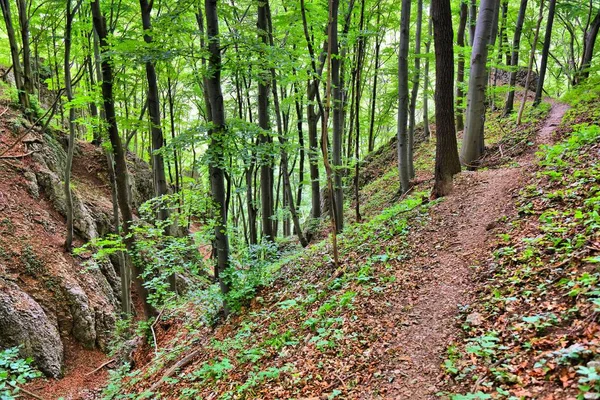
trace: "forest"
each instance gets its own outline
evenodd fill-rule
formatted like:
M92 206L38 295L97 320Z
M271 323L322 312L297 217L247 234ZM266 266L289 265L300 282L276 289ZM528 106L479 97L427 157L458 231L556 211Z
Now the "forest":
M73 399L600 399L600 55L596 41L600 27L599 0L231 0L0 0L4 24L0 23L0 373L0 398Z

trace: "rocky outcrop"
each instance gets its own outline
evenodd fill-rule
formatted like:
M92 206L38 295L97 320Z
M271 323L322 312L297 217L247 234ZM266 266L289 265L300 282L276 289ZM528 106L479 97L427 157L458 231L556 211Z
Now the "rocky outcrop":
M15 284L0 278L0 347L7 347L20 346L20 350L23 357L32 357L40 371L51 377L60 377L63 358L63 347L57 327L46 314L42 308L34 299L24 292Z

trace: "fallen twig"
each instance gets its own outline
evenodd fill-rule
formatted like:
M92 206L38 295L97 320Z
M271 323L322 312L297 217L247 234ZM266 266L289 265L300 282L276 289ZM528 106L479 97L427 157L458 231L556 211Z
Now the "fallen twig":
M15 159L24 158L35 153L39 151L40 150L33 150L35 151L28 152L28 153L11 156L0 156L0 159Z
M166 379L170 377L178 370L185 367L191 363L200 351L200 349L196 349L185 357L179 361L166 371L164 375L158 381L154 383L150 389L151 392L154 392Z
M23 388L16 385L9 381L6 381L8 385L21 392L22 392L31 397L40 400L44 400L43 398Z
M115 359L111 359L102 364L98 367L92 371L86 374L86 376L88 376L92 375L108 365L115 361Z

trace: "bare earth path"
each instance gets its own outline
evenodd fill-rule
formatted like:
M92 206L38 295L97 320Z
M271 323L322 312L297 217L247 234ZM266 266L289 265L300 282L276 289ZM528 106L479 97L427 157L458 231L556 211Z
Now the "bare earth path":
M419 279L418 293L405 293L406 297L397 300L394 304L400 304L394 312L404 314L408 312L412 323L398 328L395 342L390 344L390 354L399 354L393 359L396 370L392 372L392 380L384 390L386 399L436 399L435 393L440 391L440 368L449 338L456 334L455 319L459 307L470 303L474 286L471 266L486 258L495 222L501 217L515 212L513 198L522 187L526 178L532 171L537 145L518 159L519 166L476 172L464 172L456 179L454 193L433 209L431 222L422 230L409 238L411 246L419 251L410 263L411 274ZM553 131L558 127L568 106L554 102L551 111L536 139L536 145L550 144Z

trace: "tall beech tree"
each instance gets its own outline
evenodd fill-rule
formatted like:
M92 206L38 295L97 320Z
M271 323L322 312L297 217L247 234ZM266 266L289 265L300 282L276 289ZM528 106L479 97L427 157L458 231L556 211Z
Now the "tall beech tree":
M504 115L506 116L513 112L515 92L515 87L519 65L519 56L521 36L527 10L528 0L521 0L519 11L514 34L510 64L511 69L510 74L509 83L510 89L507 95L504 108Z
M131 232L131 226L133 219L129 195L129 176L125 152L117 126L113 83L114 79L113 64L109 47L106 20L102 14L99 0L93 0L91 4L94 27L97 33L101 50L102 90L103 103L106 126L114 157L117 193L119 208L122 218L122 235L129 254L133 254L135 246L135 240ZM122 311L127 314L132 313L131 304L130 277L133 281L135 289L142 303L145 317L148 318L156 312L148 301L148 292L143 283L141 271L135 263L128 257L128 261L131 271L128 270L124 262L121 272L121 297Z
M400 180L400 189L402 193L406 193L410 187L409 153L408 148L409 144L407 127L408 119L409 96L408 91L408 62L410 31L410 20L411 0L402 0L400 35L400 39L398 61L398 106L397 129L397 140L398 168Z
M494 23L497 23L496 12L499 6L499 0L481 0L477 21L471 58L469 82L467 101L466 123L463 142L461 150L461 163L472 169L484 151L484 137L485 105L488 74L487 68L488 50L492 35Z
M543 94L545 77L546 75L551 42L553 25L556 6L556 0L549 0L547 20L544 43L542 51L537 84L535 97L533 103L534 107L540 104Z
M463 111L464 96L464 92L463 88L465 71L465 34L468 15L468 4L463 0L460 4L460 10L459 25L457 35L457 44L459 48L458 53L456 84L456 128L459 132L464 129Z
M224 275L230 264L229 258L230 254L229 239L227 229L227 213L225 189L225 161L223 152L225 147L226 141L225 111L221 83L222 60L219 33L219 22L217 10L217 0L205 0L206 29L208 41L209 59L208 66L209 76L206 81L208 88L208 97L211 113L211 128L209 132L210 140L208 150L211 156L212 164L209 168L212 198L215 206L216 219L215 230L215 239L213 243L217 261L214 274L220 285L221 291L225 294L229 292L230 284ZM225 303L225 313L228 314L228 307Z
M461 170L457 147L457 143L454 119L454 100L453 96L454 84L454 60L452 20L450 0L431 0L431 14L434 31L434 42L436 66L436 88L435 92L436 118L436 146L435 181L431 196L435 198L441 197L451 193L453 176Z

